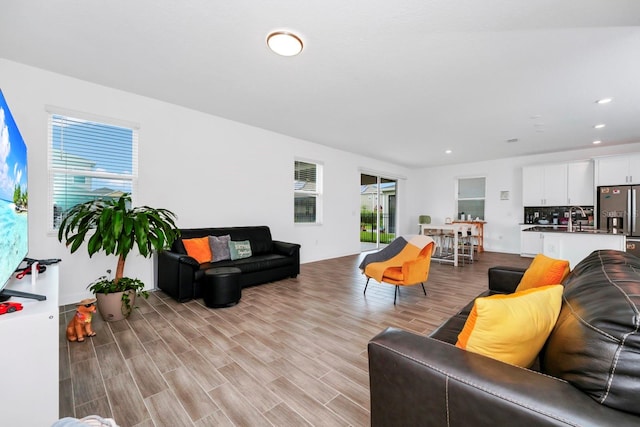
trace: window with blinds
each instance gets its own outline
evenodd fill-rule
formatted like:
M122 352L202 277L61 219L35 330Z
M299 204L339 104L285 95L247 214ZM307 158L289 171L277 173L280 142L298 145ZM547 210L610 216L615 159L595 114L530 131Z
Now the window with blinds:
M294 223L320 223L321 189L321 165L302 161L294 161Z
M124 193L133 193L137 182L137 154L138 134L137 127L116 125L96 120L91 120L50 113L49 118L49 142L48 147L50 227L57 229L65 213L75 205L91 200L112 198L116 199Z

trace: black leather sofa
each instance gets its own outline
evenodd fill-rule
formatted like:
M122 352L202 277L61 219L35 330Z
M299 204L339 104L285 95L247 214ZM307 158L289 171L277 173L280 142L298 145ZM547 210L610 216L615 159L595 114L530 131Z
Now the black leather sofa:
M202 297L202 285L206 270L218 267L235 267L241 270L240 285L246 287L275 281L287 278L294 278L300 273L300 245L273 240L268 226L249 226L242 227L202 228L180 229L181 237L174 242L170 250L158 252L157 269L157 279L158 287L172 297L181 302ZM200 264L193 258L187 255L182 239L186 239L210 236L222 236L230 234L231 240L240 241L248 240L250 242L252 255L248 258L210 262Z
M640 259L620 251L595 251L577 265L564 282L563 304L556 325L539 356L537 368L527 369L511 365L455 347L455 343L474 301L428 336L423 336L390 327L372 339L368 344L372 426L567 426L636 426L640 425L640 269ZM489 289L480 296L498 293L512 293L525 270L505 267L494 267L489 270Z

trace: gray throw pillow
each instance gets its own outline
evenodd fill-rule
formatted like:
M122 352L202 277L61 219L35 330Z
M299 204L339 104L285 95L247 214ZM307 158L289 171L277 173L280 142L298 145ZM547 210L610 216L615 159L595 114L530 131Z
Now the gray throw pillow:
M212 255L212 262L214 262L231 259L229 245L230 239L230 235L224 235L222 236L209 236L209 244L211 249Z
M234 260L251 257L252 253L249 239L244 241L230 241L229 245L231 260Z

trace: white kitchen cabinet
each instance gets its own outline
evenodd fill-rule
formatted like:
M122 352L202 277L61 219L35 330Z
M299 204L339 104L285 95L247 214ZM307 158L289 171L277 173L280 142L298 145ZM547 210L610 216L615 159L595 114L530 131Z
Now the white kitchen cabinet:
M608 185L640 184L640 153L636 154L631 154L620 156L605 157L597 159L597 186Z
M580 161L580 162L567 163L567 205L580 206L594 206L594 166L592 161Z
M523 167L523 202L524 206L540 206L544 197L543 181L544 173L544 169L540 167L531 167Z
M610 249L625 251L625 236L618 234L601 234L581 233L577 232L575 233L544 233L543 246L543 254L551 258L569 260L571 270L583 259L595 250Z
M528 166L523 168L523 202L524 206L559 206L567 204L567 163L555 164Z
M527 231L521 231L521 246L520 255L523 257L534 257L543 251L543 245L544 233L539 232Z
M12 279L6 288L19 291L44 295L48 298L44 301L12 297L10 301L22 303L23 307L21 311L0 315L0 336L3 342L0 354L0 366L2 366L2 387L0 387L0 401L3 405L0 416L1 424L7 426L49 426L58 420L59 374L59 318L58 295L58 265L50 265L45 272L39 275L35 285L31 281L31 275L19 280Z

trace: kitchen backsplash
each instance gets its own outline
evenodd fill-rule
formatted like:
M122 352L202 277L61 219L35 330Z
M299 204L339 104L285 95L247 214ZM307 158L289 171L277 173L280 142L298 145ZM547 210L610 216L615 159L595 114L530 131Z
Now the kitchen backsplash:
M528 207L524 208L524 214L523 223L528 224L555 224L564 225L568 223L568 218L570 206L560 206L550 207L546 206L544 207ZM588 225L594 225L594 206L582 206L586 216L583 216L580 210L574 207L572 213L574 214L573 221L579 221L583 224Z

